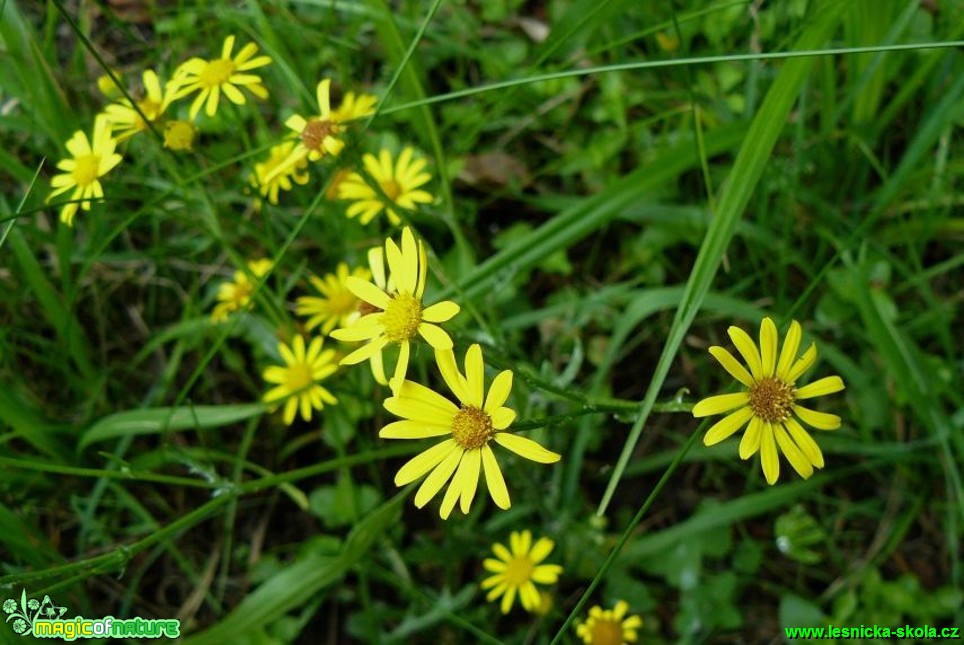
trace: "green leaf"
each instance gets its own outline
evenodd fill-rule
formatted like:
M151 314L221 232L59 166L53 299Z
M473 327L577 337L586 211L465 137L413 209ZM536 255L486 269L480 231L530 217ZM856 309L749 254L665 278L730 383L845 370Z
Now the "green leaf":
M302 605L324 588L336 582L350 570L370 549L373 545L398 518L400 504L409 495L406 491L399 494L363 519L350 534L341 553L336 556L324 556L311 553L281 571L251 593L223 620L211 628L185 640L183 645L198 645L208 643L215 645L233 642L239 637L274 621L293 609Z
M238 422L263 413L265 409L261 403L213 406L184 406L176 408L165 407L128 411L113 414L98 421L85 432L80 443L80 450L93 443L121 437L191 429L202 429L218 427Z

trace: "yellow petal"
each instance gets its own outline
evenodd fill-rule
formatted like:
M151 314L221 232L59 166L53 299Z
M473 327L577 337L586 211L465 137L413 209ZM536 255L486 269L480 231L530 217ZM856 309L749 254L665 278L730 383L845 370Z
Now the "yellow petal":
M529 558L534 564L538 564L544 560L551 552L555 545L554 541L545 537L541 537L532 548L529 554Z
M739 450L739 455L744 461L759 451L763 426L763 421L757 417L752 417L740 443Z
M785 338L776 370L776 374L781 380L785 380L788 372L796 356L800 343L802 335L802 329L800 324L794 320L791 324Z
M821 450L815 441L805 429L793 418L789 418L784 424L787 430L798 446L813 466L820 468L824 467L824 459Z
M460 462L464 450L460 447L455 445L442 462L438 464L426 478L417 491L414 502L417 508L421 508L431 500L451 477Z
M797 445L790 437L782 425L778 424L773 427L778 446L796 472L804 479L809 479L813 473L813 467L809 460Z
M410 356L410 341L401 341L399 354L393 376L389 383L391 389L394 395L398 395L404 383Z
M463 465L465 462L465 453L463 453L460 460L456 471L449 484L440 506L439 512L441 519L447 520L460 496L465 482L459 476L462 471Z
M753 415L752 409L747 406L739 409L715 423L707 432L704 437L703 441L705 445L711 446L723 441L745 425Z
M764 422L761 439L761 459L762 467L766 480L769 485L774 485L778 478L780 470L779 457L777 452L773 428L768 422Z
M351 365L359 363L380 353L387 341L383 336L372 340L365 345L357 349L340 360L340 365Z
M448 401L449 409L434 405L419 399L394 396L385 400L383 404L386 410L399 417L408 420L435 425L442 425L450 427L458 408ZM407 380L402 387L416 386L417 385Z
M561 455L548 450L536 442L521 436L510 433L502 432L497 432L494 436L494 440L501 445L511 451L523 457L539 463L555 463L561 459Z
M822 430L835 430L839 428L841 424L841 418L836 415L820 412L796 405L793 408L794 413L805 423L815 428Z
M437 436L447 435L451 433L451 427L444 425L432 424L407 420L391 422L379 431L379 437L386 439L419 439Z
M811 344L804 354L796 361L788 371L785 381L792 384L815 363L817 355L817 349L815 344Z
M730 352L723 348L718 346L710 346L709 351L724 368L727 372L746 387L750 387L753 383L752 377L745 367L737 361Z
M458 370L454 353L451 349L439 349L435 351L436 362L443 379L450 390L459 400L462 404L469 405L469 400L467 385L465 379Z
M513 372L506 370L497 375L492 382L485 400L483 410L491 415L503 406L511 392L513 380Z
M460 500L460 507L463 514L468 514L472 502L476 492L481 466L481 450L470 450L465 453L456 478L462 480L462 490Z
M449 439L438 444L413 457L400 468L394 479L396 486L403 486L421 477L430 470L434 468L453 452L460 449L453 439Z
M481 348L479 344L472 344L466 354L465 361L465 371L467 387L467 392L469 396L468 404L480 409L483 407L484 387L484 366Z
M818 380L796 390L795 395L796 399L805 399L834 393L843 390L845 387L844 383L839 376L830 376Z
M765 317L761 323L760 334L760 340L761 362L762 372L764 377L769 377L774 375L777 356L778 336L776 326L771 318Z
M749 396L747 392L736 393L712 396L700 401L693 407L692 414L696 417L702 417L727 412L741 406L746 405L749 401Z
M487 443L480 449L482 461L486 482L491 498L498 507L504 510L509 509L511 505L510 498L502 475L496 459L493 452Z
M455 303L451 301L442 301L425 308L422 312L422 320L432 323L438 323L445 322L449 320L459 313L460 307Z
M451 349L453 345L451 338L442 328L430 323L422 322L417 326L417 331L430 345L437 350Z
M509 427L516 417L516 412L509 408L503 407L489 413L494 429L499 430L504 430Z
M350 275L345 282L346 287L356 296L361 299L382 310L387 309L391 301L390 297L383 291L372 283Z
M757 349L750 336L743 330L734 326L728 327L728 334L739 352L747 364L753 377L758 380L763 378L761 359Z

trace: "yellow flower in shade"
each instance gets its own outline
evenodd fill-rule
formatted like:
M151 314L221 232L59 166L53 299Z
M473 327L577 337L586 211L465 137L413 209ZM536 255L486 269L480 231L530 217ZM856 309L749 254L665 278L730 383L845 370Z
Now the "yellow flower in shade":
M604 610L598 606L591 608L587 620L577 626L577 634L586 645L619 645L637 642L637 631L643 624L642 619L637 615L625 617L628 610L628 604L624 601L618 601L613 610Z
M481 583L482 589L489 589L486 599L491 602L501 596L501 610L503 614L509 613L517 593L524 607L528 612L539 613L544 601L536 584L550 585L556 583L562 571L562 566L551 564L541 564L554 548L554 543L551 539L542 537L533 544L531 531L511 532L509 543L511 551L500 543L494 544L492 548L496 558L486 558L483 563L484 568L493 574Z
M297 143L285 162L274 169L273 173L279 174L305 159L317 161L327 154L338 155L346 144L340 137L347 122L367 116L373 113L376 100L373 96L362 94L357 96L351 92L346 95L340 107L333 111L330 105L330 78L320 81L316 88L316 97L318 104L318 115L306 118L297 114L288 118L284 125L299 135ZM266 180L271 180L274 174L269 174Z
M163 115L170 103L172 96L170 84L163 92L157 74L152 70L146 70L143 75L144 98L133 103L125 97L106 107L104 112L118 141L122 141L134 135L149 129L149 124L153 123Z
M123 94L109 74L105 73L97 78L97 86L100 92L108 99L114 100L122 96ZM122 79L122 74L115 69L111 68L113 75L119 79Z
M268 56L255 56L258 50L257 44L249 43L242 48L233 59L231 55L235 42L235 35L230 35L224 40L221 57L211 61L200 58L192 58L181 65L174 74L174 99L179 99L198 91L189 111L191 120L195 118L204 104L207 116L214 116L218 106L221 92L234 104L241 105L246 104L246 96L240 91L241 86L259 98L266 99L268 95L267 89L263 86L261 78L257 74L244 73L270 64L273 60Z
M814 467L821 468L824 464L822 452L814 440L793 416L820 430L836 430L841 424L840 417L800 406L798 401L840 391L846 387L839 376L826 377L799 388L795 387L797 379L814 364L817 354L815 343L797 359L802 333L801 326L795 320L791 324L778 357L778 332L771 318L764 318L761 325L759 351L750 336L740 328L730 326L728 334L749 368L749 372L726 348L714 346L708 349L725 370L747 389L741 392L709 397L697 403L692 410L694 416L699 417L731 412L707 431L703 442L709 446L721 442L750 422L739 446L740 457L745 460L760 451L763 472L769 485L778 480L780 469L777 447L783 453L793 468L805 479L812 475Z
M65 145L72 158L61 160L56 166L62 173L54 176L51 181L53 191L47 198L48 202L55 197L73 189L69 199L84 201L65 204L61 209L60 218L67 226L72 226L73 219L79 207L86 211L90 211L91 199L99 199L104 196L103 189L99 179L119 164L123 157L115 152L117 141L111 136L109 123L104 115L97 115L91 141L83 131L77 131Z
M268 160L255 164L254 171L250 179L251 184L257 188L262 197L266 197L271 204L278 204L278 198L280 190L289 191L293 188L293 184L304 185L309 181L308 167L307 161L303 159L293 165L286 166L280 174L272 172L278 168L287 160L295 145L291 140L272 147Z
M251 299L255 285L251 280L246 272L239 270L234 273L233 281L222 283L219 287L217 295L218 304L214 308L211 318L212 322L218 323L227 320L230 313L248 308L251 303ZM247 262L247 266L251 276L258 280L272 268L273 264L270 259L260 259Z
M384 257L378 250L369 254L374 283L352 276L345 278L348 289L362 300L363 315L349 326L332 331L331 336L339 340L351 342L368 341L368 343L342 359L341 365L357 364L370 358L373 373L378 383L386 383L381 352L387 344L398 344L400 351L391 384L393 393L398 394L407 372L411 343L420 335L435 349L451 349L452 341L448 334L436 324L448 321L460 311L459 306L452 301L443 301L424 308L422 301L426 281L427 259L425 248L421 240L417 241L409 227L403 228L401 249L392 239L386 239ZM387 258L390 275L387 281L382 257Z
M430 175L423 171L426 163L424 159L412 160L413 152L412 148L408 147L402 151L394 165L389 151L384 149L380 151L378 158L371 154L365 154L363 158L364 167L374 181L378 183L381 193L377 192L359 173L352 173L341 183L338 197L354 201L348 208L346 213L349 218L358 216L363 225L367 224L384 209L392 225L398 225L401 221L393 206L397 206L407 210L414 210L419 203L430 203L433 199L431 194L419 188L432 179Z
M407 380L403 382L399 392L384 401L384 408L404 420L391 423L381 429L378 436L388 439L418 439L448 435L446 439L408 461L395 475L395 485L403 486L430 472L417 491L414 502L419 509L436 495L451 477L451 482L441 503L440 516L446 520L458 499L462 513L468 513L477 488L480 472L484 470L486 484L492 499L499 508L508 509L511 504L507 488L490 443L492 441L525 458L541 463L556 463L561 455L548 450L536 442L506 431L517 415L515 411L503 406L511 391L513 375L509 370L501 372L493 380L487 396L484 391L484 365L480 346L474 343L465 356L465 376L459 372L452 349L435 351L437 365L448 387L461 403L456 405L431 389Z
M177 120L166 122L164 133L164 146L173 151L188 151L192 150L193 142L197 132L197 128L191 121Z
M276 407L285 401L283 416L284 423L291 426L298 411L306 422L311 420L313 410L322 410L325 404L337 404L337 399L319 383L338 369L334 363L335 354L334 350L323 350L323 339L319 337L314 338L306 350L304 338L299 335L295 337L290 347L283 343L279 343L279 352L285 364L284 366L269 366L263 373L264 380L277 386L265 393L264 400L267 405Z
M371 272L363 267L356 268L350 272L347 263L339 263L334 274L326 274L324 278L310 277L310 282L321 295L299 297L296 302L296 313L301 316L310 316L305 327L309 331L320 325L324 334L329 334L336 325L349 326L360 314L358 309L360 301L348 288L346 282L350 275L362 280L371 279Z

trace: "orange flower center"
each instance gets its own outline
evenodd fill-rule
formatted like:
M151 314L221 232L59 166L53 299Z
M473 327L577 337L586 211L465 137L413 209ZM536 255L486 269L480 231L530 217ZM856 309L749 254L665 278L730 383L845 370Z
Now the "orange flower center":
M623 642L623 632L621 624L615 620L607 619L596 619L594 622L590 631L592 645L621 645Z
M392 179L380 183L383 192L388 199L393 202L396 202L398 198L403 192L402 188L396 180Z
M795 399L794 388L777 377L768 377L753 383L749 390L750 401L749 405L754 415L770 423L781 423L790 417L791 412Z
M534 567L532 560L526 555L524 556L513 556L507 563L507 567L504 576L505 582L511 587L519 587L530 581Z
M310 150L320 150L325 139L333 134L335 130L334 126L330 120L321 120L313 119L308 121L301 134L301 139L306 148Z
M398 293L391 299L381 319L382 324L385 330L385 335L391 342L400 342L410 340L416 335L418 326L421 322L421 315L422 309L420 301L408 294Z
M482 410L472 406L463 406L456 414L452 422L452 437L460 447L466 450L477 450L487 443L493 433L493 425L490 416Z
M96 154L88 154L75 158L76 166L73 172L73 178L78 186L85 187L91 184L97 179L100 160L100 156Z
M222 58L217 60L207 62L204 68L198 75L201 84L208 88L216 87L228 82L235 70L235 63L229 59Z
M286 386L294 393L305 389L314 382L311 367L305 362L300 362L287 366L287 375Z

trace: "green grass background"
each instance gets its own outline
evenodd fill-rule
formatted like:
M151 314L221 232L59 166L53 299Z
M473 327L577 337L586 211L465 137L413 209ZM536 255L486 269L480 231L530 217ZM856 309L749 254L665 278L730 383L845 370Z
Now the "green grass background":
M961 595L964 423L961 378L964 223L960 126L964 117L963 3L790 0L783 2L458 1L32 2L5 0L0 23L0 596L50 594L76 614L181 618L190 642L574 642L573 624L593 605L625 600L644 619L643 642L779 642L785 625L964 624ZM398 465L419 447L378 441L376 430L389 421L366 369L346 370L334 387L341 401L314 423L285 427L259 405L262 367L274 360L277 335L296 329L290 306L311 274L325 274L393 232L382 223L363 228L323 195L331 171L319 168L309 185L256 212L244 183L252 166L282 134L286 115L308 109L321 77L379 96L382 109L359 140L366 147L416 145L431 162L437 202L412 220L433 248L431 298L452 297L464 307L454 333L458 348L482 341L491 367L517 372L512 404L528 434L564 455L558 466L537 468L500 456L514 504L506 513L479 499L469 516L440 521L432 505L419 512L391 482ZM104 61L136 85L145 66L167 74L190 55L215 56L227 34L254 41L275 60L263 73L271 97L203 120L196 155L173 155L147 134L124 145L125 162L105 180L107 199L66 229L43 199L64 142L106 105L95 84ZM813 376L840 373L848 388L820 404L845 419L839 432L818 434L828 465L804 483L784 464L779 485L767 488L757 462L741 462L733 439L708 450L699 441L705 428L687 413L691 402L731 386L706 350L734 323L752 332L766 314L784 328L796 318L821 351ZM477 587L491 544L524 527L557 540L552 560L565 568L548 615L500 614ZM216 289L247 257L279 261L259 291L257 311L219 328L208 321ZM422 383L434 373L428 351L412 367Z

